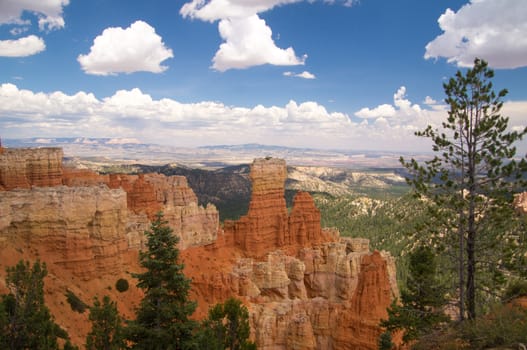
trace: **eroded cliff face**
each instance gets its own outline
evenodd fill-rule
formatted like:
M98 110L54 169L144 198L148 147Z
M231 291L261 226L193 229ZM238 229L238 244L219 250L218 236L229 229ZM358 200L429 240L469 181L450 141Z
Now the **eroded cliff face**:
M309 193L299 192L295 195L292 213L288 214L284 195L287 170L285 161L281 159L267 158L254 160L251 166L250 176L252 183L252 193L248 213L237 221L225 221L224 228L227 245L231 242L237 247L243 250L246 255L257 258L264 258L266 254L279 248L294 251L304 246L338 239L335 233L329 230L322 230L320 226L320 213Z
M62 149L58 148L22 149L16 149L2 148L2 152L0 152L0 190L10 190L16 188L30 188L33 186L56 186L62 184L62 162L63 154Z
M321 229L320 224L320 214L309 194L300 192L296 195L291 213L287 212L284 199L285 161L273 159L256 159L251 167L251 178L253 182L253 194L248 214L239 220L226 223L224 233L213 245L185 250L183 255L187 264L186 273L193 278L194 296L199 302L201 315L205 315L204 305L211 305L233 295L245 301L251 311L251 322L254 338L259 349L376 349L378 337L381 331L378 325L380 320L387 317L386 309L398 294L395 277L394 260L386 253L370 252L368 239L338 238L338 232ZM195 261L194 256L207 256L203 261Z
M209 244L215 241L219 227L218 213L214 206L201 207L183 176L168 177L156 174L134 175L100 175L90 170L62 168L62 150L54 148L38 149L4 149L0 155L0 293L7 292L4 280L6 267L15 265L21 258L32 261L39 259L47 264L48 276L45 281L46 303L50 308L58 323L66 329L76 344L83 345L89 326L87 312L80 314L72 311L65 296L67 290L72 291L86 303L90 304L94 295L109 295L118 303L119 311L127 318L133 317L134 309L140 300L142 292L136 288L130 273L140 271L138 263L138 252L144 245L144 231L148 229L152 218L160 209L176 234L181 237L180 248ZM115 291L115 283L120 277L130 281L130 290L125 293Z
M142 296L129 272L139 271L137 255L144 243L143 233L156 213L161 210L175 233L180 237L181 256L185 263L185 274L192 279L192 298L198 301L197 318L204 317L210 306L232 296L240 298L250 309L252 336L260 349L376 349L380 318L386 317L386 308L398 293L395 281L395 266L391 257L383 253L369 251L368 240L340 238L337 231L320 228L320 213L308 193L299 192L289 213L284 200L285 161L276 159L257 159L251 166L253 193L249 212L238 221L226 222L224 230L219 227L218 214L214 206L200 207L184 177L153 174L135 175L100 175L87 170L63 168L61 162L62 152L56 149L22 150L6 150L1 154L0 178L0 293L7 292L3 280L6 266L14 265L20 258L46 261L49 273L45 281L46 301L58 323L66 329L76 344L82 345L89 327L88 315L73 312L65 299L65 290L71 290L85 302L89 304L94 296L110 295L125 318L131 318ZM114 287L118 277L130 280L130 290L119 294Z

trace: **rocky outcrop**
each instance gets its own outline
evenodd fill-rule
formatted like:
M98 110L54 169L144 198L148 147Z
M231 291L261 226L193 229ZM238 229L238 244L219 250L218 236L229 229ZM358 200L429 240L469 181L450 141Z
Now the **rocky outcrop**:
M356 238L339 238L337 232L321 229L320 224L320 214L309 193L299 192L295 197L293 207L288 215L284 199L285 161L272 159L258 159L251 165L251 177L254 191L248 214L239 220L226 223L224 235L213 245L183 252L184 259L189 265L186 270L193 279L194 292L201 305L213 304L233 295L245 300L251 311L251 322L254 338L259 349L376 349L381 330L378 325L380 320L387 317L386 309L398 292L395 276L394 260L386 253L370 252L368 240ZM207 256L206 260L196 261L196 256Z
M95 295L109 294L117 301L120 312L130 319L142 293L131 283L131 290L124 294L117 293L112 287L119 276L130 279L129 271L139 271L137 253L144 245L143 233L156 213L161 210L175 234L180 237L181 257L185 264L185 274L192 279L192 297L198 301L197 318L205 316L209 306L233 296L240 298L249 307L252 335L259 349L375 349L380 331L378 324L397 291L393 259L384 253L370 252L367 239L338 238L338 232L321 228L319 211L308 193L298 192L289 213L284 199L285 161L276 159L256 159L251 167L252 196L248 213L238 221L225 222L224 231L219 228L218 213L214 206L199 207L196 197L184 177L153 174L127 175L120 174L102 175L86 170L62 168L60 158L62 154L54 149L37 150L35 155L23 149L17 156L15 150L6 150L1 157L10 152L8 161L2 162L0 203L0 263L12 265L21 257L46 261L50 273L46 283L46 301L59 323L66 328L76 343L81 344L85 338L88 322L87 317L70 311L64 297L65 289L71 289L87 303ZM25 156L28 164L40 164L29 167L21 165Z
M26 188L48 186L57 186L62 184L62 163L63 153L61 148L17 149L3 148L0 154L0 189L5 191L17 188Z
M61 265L83 280L87 280L101 274L106 275L118 274L122 265L120 257L128 248L125 232L127 221L126 193L122 190L110 190L106 186L90 187L73 187L60 186L56 187L44 187L27 190L23 189L0 192L0 235L11 241L18 241L21 246L32 250L36 256L45 256L48 264Z
M279 248L284 249L297 249L304 246L336 239L331 231L322 229L320 225L320 213L310 195L304 192L298 192L294 200L293 208L289 216L284 196L287 173L285 160L270 158L262 158L254 161L251 165L250 177L252 181L252 194L248 213L237 221L225 221L224 226L226 240L243 250L249 256L259 258L263 257L268 253Z
M216 240L219 224L219 216L216 209L212 204L204 207L198 205L196 196L187 184L186 178L179 176L166 176L158 174L148 174L132 175L110 174L108 185L112 188L122 188L127 194L127 206L137 217L136 221L141 222L140 216L146 217L146 222L153 220L156 214L161 211L176 235L180 236L180 248L184 249L191 246L210 244Z
M87 169L62 168L63 153L61 148L40 148L36 149L5 149L0 156L0 190L27 189L42 187L52 187L54 190L29 192L24 194L29 206L39 205L41 199L46 203L45 196L61 198L75 206L82 208L85 199L78 197L67 197L68 188L91 188L95 199L108 188L123 191L122 196L125 201L123 208L126 212L127 222L121 226L121 233L126 236L127 243L130 248L141 248L143 243L143 233L159 211L163 211L165 217L181 240L179 245L182 249L192 246L209 244L215 241L219 227L218 213L214 205L199 206L194 193L183 176L166 176L158 174L143 174L137 175L119 174L101 175ZM83 209L65 212L50 206L46 209L51 217L53 212L60 220L68 221L72 215L73 220L77 220L76 213ZM38 198L37 202L30 203L33 195ZM85 215L93 214L88 207ZM8 217L3 215L1 220L8 221ZM0 237L5 233L0 228ZM63 184L67 188L57 189ZM65 231L61 227L56 231ZM7 198L5 204L10 204ZM65 208L70 204L64 204Z
M124 249L141 248L144 242L143 233L149 226L151 221L159 211L163 211L164 216L180 239L180 247L184 249L190 246L209 244L215 241L219 227L218 212L212 204L206 207L198 206L196 197L182 176L167 176L155 174L126 175L122 174L100 175L88 169L62 168L62 150L58 148L42 148L38 149L5 149L0 156L0 182L4 191L0 191L0 238L4 240L15 238L24 240L26 244L46 249L47 243L56 246L56 264L80 265L78 276L85 278L96 270L114 271L112 267L98 264L107 254L110 261Z
M281 262L274 258L269 259L269 271L266 275L274 275L283 277L270 279L276 283L262 284L257 277L263 273L253 274L253 279L262 293L252 300L258 300L261 308L260 314L254 313L254 327L257 339L267 339L260 348L275 349L277 344L286 344L285 349L347 349L368 348L375 349L380 330L378 326L379 320L387 316L386 310L397 291L390 283L386 260L377 252L372 254L367 251L346 253L348 245L344 242L327 244L314 248L305 248L298 259L288 258ZM277 337L270 343L271 335L279 333L273 326L281 322L285 324L283 338ZM278 305L282 313L271 313ZM261 269L260 263L257 270Z
M87 169L62 168L62 150L53 148L38 149L2 149L0 161L0 293L8 292L4 281L5 267L15 265L21 258L33 261L39 259L47 264L48 276L45 281L45 299L57 321L69 334L76 345L83 345L89 326L87 313L81 314L72 311L65 298L66 290L74 292L80 299L89 304L95 295L109 295L117 303L120 313L130 319L142 295L129 273L140 271L138 263L138 250L144 247L144 231L150 227L151 219L160 209L176 234L181 237L180 248L206 245L215 241L219 227L218 213L214 206L199 207L196 197L188 186L185 178L180 176L168 177L156 174L134 175L100 175ZM130 290L125 293L118 293L114 287L118 278L130 279Z
M523 193L516 194L514 197L514 206L519 213L523 214L527 214L527 192L521 192Z

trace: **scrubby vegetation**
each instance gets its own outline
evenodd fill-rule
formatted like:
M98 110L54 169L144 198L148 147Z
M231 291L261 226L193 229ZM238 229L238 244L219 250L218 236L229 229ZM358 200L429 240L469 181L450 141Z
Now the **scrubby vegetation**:
M67 302L70 304L72 310L77 312L80 313L84 313L88 307L89 306L85 303L76 295L70 290L67 290L66 294L65 294Z
M117 350L126 348L124 340L123 330L124 328L122 319L118 312L116 303L107 296L103 296L102 304L96 296L94 299L93 304L90 308L89 320L90 320L92 327L86 338L86 350L98 350L102 349L109 350Z
M121 278L119 279L118 279L115 286L118 291L122 293L127 291L129 288L129 284L128 280Z
M70 344L68 333L55 323L51 314L44 302L44 278L47 274L46 264L38 261L31 266L29 262L21 260L16 266L7 268L6 285L9 289L9 293L1 296L0 305L0 348L13 350L26 349L59 350L59 338L65 342L63 349L76 349Z

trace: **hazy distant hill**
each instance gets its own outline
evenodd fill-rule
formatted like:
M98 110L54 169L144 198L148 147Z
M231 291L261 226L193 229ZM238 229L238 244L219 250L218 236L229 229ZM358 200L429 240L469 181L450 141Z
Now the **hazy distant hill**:
M74 138L40 138L18 139L1 139L4 147L62 147L66 157L96 157L110 161L159 165L173 163L183 164L192 168L219 168L232 165L249 164L256 158L262 158L268 156L285 159L288 165L305 166L339 167L349 169L396 168L400 166L398 159L402 155L394 152L348 150L335 150L285 147L281 146L254 144L230 145L217 145L192 148L167 145L145 144L135 139L123 138L93 138L78 137Z

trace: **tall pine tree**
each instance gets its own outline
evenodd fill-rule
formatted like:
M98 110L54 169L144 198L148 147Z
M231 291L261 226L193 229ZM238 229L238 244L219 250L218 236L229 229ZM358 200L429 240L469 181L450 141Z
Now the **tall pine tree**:
M179 252L177 245L179 238L173 234L173 231L163 219L163 214L158 213L156 220L152 222L150 230L144 232L147 238L147 250L140 252L139 258L141 266L146 270L142 273L133 274L139 281L137 286L143 290L145 294L136 313L136 320L130 321L125 330L126 338L131 344L131 349L160 350L181 350L195 348L196 345L192 336L197 323L189 318L195 310L197 304L189 300L190 280L183 273L184 265L179 262Z
M249 340L250 333L249 316L247 308L242 304L240 300L233 298L229 298L223 303L217 304L209 310L208 318L203 321L201 330L198 335L199 341L199 348L205 350L221 350L225 349L234 350L252 350L256 349L256 345Z
M381 326L386 328L388 331L403 330L403 342L408 343L431 331L435 327L439 324L448 321L448 317L443 312L443 308L446 303L445 294L445 289L438 280L436 258L433 252L429 247L419 246L409 255L409 274L407 284L407 288L402 290L400 303L394 301L388 310L389 319L381 321Z
M111 300L109 296L105 295L101 303L97 297L94 298L93 306L90 307L90 312L89 319L92 324L92 330L88 333L86 341L86 350L115 350L126 349L123 337L123 329L122 320L118 312L116 303Z
M54 350L59 348L57 338L68 339L67 333L56 324L44 302L44 278L47 274L46 264L36 261L31 268L30 263L21 260L16 266L7 268L6 284L11 293L2 296L0 308L0 348L13 350L26 349Z
M427 198L436 227L441 228L439 245L447 245L457 255L459 315L462 320L466 315L471 319L476 318L476 295L477 283L499 282L506 252L505 243L513 241L506 227L513 217L512 196L519 187L521 179L527 168L526 160L517 161L515 142L520 140L527 132L527 128L520 131L509 131L507 118L500 113L507 90L502 90L495 94L491 80L495 74L482 59L475 59L473 68L467 70L465 74L460 71L444 85L447 103L450 109L441 129L430 126L415 135L431 139L436 157L420 165L414 158L409 163L400 158L411 174L408 180L418 194ZM485 278L477 278L485 274ZM492 255L486 254L492 250Z

